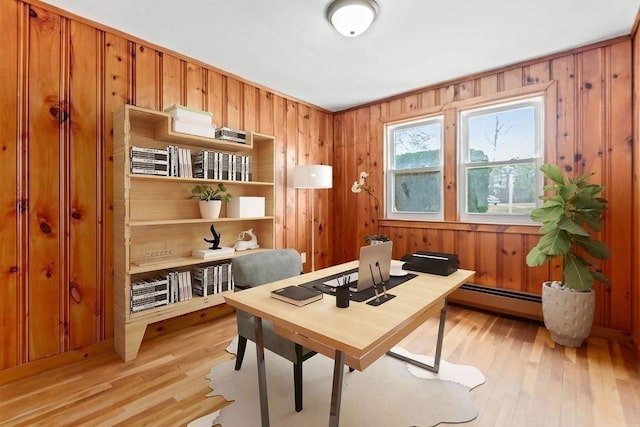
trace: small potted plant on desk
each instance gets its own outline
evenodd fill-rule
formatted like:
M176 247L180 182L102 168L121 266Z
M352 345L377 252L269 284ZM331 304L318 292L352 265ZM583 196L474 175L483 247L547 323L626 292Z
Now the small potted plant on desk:
M390 241L390 239L388 236L379 234L372 234L365 236L364 241L365 239L365 243L372 245Z
M607 200L599 196L606 188L586 181L594 173L583 175L575 179L566 178L558 166L546 164L540 168L551 184L544 187L548 195L540 197L544 202L541 207L533 209L530 217L535 221L541 223L540 238L536 246L531 249L526 258L527 265L531 267L541 266L546 262L557 257L562 260L562 281L546 282L542 283L542 303L544 322L554 342L571 347L579 347L591 331L594 316L595 294L593 287L595 280L610 285L609 279L598 270L599 266L595 261L609 258L610 254L608 247L591 234L602 230L603 215L607 205Z
M199 206L202 219L215 219L219 217L222 202L229 202L232 196L228 193L226 193L227 189L221 182L215 188L204 184L197 184L191 191L191 198L199 198Z

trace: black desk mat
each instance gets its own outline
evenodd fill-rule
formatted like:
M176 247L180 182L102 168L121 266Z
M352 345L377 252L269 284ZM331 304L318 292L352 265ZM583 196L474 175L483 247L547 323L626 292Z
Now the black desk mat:
M323 284L324 282L341 277L344 275L357 272L357 268L355 268L350 270L305 283L300 285L306 287L319 290L326 294L335 296L335 288ZM350 300L356 302L364 302L374 297L375 295L373 287L360 292L350 292L349 295ZM415 274L409 273L404 276L391 276L386 285L387 292L388 290L418 276ZM382 294L382 288L379 284L377 287L379 294Z

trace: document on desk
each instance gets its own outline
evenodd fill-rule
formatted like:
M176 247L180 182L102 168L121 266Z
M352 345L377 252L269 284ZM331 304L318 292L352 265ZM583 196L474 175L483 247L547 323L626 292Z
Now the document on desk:
M271 297L298 306L303 306L323 298L323 294L321 291L300 286L295 286L291 285L286 287L274 290L271 293Z

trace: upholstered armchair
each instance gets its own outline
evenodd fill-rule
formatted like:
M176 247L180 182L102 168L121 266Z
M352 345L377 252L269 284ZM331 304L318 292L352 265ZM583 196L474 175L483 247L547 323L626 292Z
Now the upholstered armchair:
M238 291L302 274L302 266L300 254L295 249L278 249L240 256L233 259L234 290ZM295 409L298 412L302 410L302 362L317 353L280 336L275 333L271 322L263 320L264 347L269 350L293 362ZM237 309L237 327L239 337L235 370L240 370L245 353L247 338L255 343L254 316Z

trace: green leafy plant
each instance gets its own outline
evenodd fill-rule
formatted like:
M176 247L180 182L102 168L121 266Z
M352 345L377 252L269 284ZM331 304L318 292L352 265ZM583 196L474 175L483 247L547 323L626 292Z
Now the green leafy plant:
M208 185L201 184L197 184L191 191L192 194L190 198L198 198L204 201L217 200L221 200L225 202L229 202L232 197L227 191L226 187L220 182L215 188Z
M610 258L609 248L602 242L593 237L593 233L597 233L602 229L603 215L607 207L607 200L600 196L606 187L587 182L594 173L583 175L575 179L566 178L559 167L555 165L545 164L540 169L552 184L544 186L545 194L539 198L544 201L542 206L531 211L531 218L542 225L539 231L541 235L537 245L531 249L526 258L527 265L531 267L540 266L550 259L562 257L563 281L564 286L577 291L589 291L596 280L610 285L609 279L597 270L598 266L592 261Z

